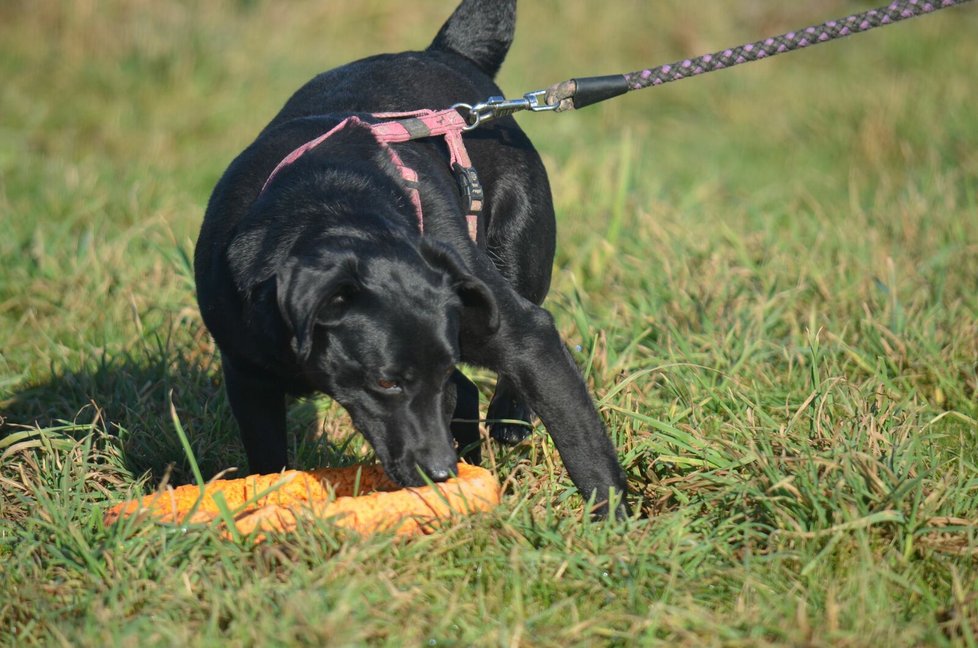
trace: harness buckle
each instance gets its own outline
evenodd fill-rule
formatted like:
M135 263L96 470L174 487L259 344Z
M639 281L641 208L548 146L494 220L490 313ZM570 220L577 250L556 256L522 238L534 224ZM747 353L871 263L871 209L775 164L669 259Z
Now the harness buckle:
M470 239L475 242L478 238L479 222L484 203L484 193L476 171L473 167L464 166L456 162L451 166L455 176L464 205L466 225Z
M484 193L475 168L471 167L465 167L455 162L453 169L465 207L467 213L477 213L481 211L484 199Z

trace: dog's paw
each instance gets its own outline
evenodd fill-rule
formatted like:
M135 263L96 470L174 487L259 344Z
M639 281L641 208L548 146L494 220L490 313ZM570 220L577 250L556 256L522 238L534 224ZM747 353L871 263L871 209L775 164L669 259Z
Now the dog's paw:
M507 423L499 422L490 425L490 435L495 440L508 445L515 445L525 440L530 436L532 429L528 424L522 423Z
M533 412L526 404L519 393L512 386L507 380L501 379L497 384L496 392L491 401L487 412L489 423L490 436L497 441L509 445L515 445L527 439L532 431Z

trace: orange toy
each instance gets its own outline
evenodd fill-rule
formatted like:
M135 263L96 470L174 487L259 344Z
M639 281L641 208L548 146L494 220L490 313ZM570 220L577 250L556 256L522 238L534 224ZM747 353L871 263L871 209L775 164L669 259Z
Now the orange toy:
M264 531L288 531L294 529L299 518L331 519L338 526L366 534L385 530L400 535L429 534L439 520L458 514L489 510L499 503L500 487L494 476L486 469L459 463L458 476L433 486L400 488L388 479L379 465L361 465L305 471L286 471L276 474L212 481L204 487L203 498L199 485L188 485L174 488L114 506L104 516L107 525L133 515L149 515L164 523L206 523L222 516L213 495L220 492L234 517L235 528L243 535Z

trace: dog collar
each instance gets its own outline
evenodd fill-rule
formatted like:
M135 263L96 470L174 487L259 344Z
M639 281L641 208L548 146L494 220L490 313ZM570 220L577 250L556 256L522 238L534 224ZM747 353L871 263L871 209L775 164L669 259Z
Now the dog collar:
M304 154L348 126L361 126L369 130L381 147L386 150L392 162L398 170L416 213L419 230L423 233L424 220L419 190L418 173L406 164L390 144L431 137L442 136L448 146L451 169L456 178L466 209L466 219L469 236L473 241L477 241L479 216L483 208L484 194L476 172L469 157L462 135L468 124L455 108L436 111L428 109L401 113L374 113L369 116L384 121L368 123L356 116L349 116L327 132L299 146L281 160L268 177L261 190L259 197L283 168L293 163Z

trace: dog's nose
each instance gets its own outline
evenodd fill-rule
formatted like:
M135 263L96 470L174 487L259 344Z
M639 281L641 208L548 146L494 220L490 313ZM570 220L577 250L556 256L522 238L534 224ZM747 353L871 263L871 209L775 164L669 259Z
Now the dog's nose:
M443 482L451 478L457 471L458 457L454 449L446 444L446 446L437 448L424 447L410 455L408 465L413 465L413 472L416 479L420 478L434 482Z
M436 468L426 468L425 472L430 479L434 482L443 482L449 479L452 475L451 471L447 468L440 467Z

